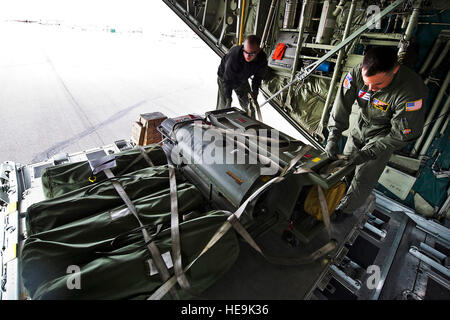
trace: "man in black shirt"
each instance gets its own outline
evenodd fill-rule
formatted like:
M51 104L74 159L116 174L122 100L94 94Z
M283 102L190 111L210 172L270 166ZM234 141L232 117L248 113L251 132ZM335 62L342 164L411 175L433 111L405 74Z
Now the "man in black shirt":
M256 101L259 89L267 67L267 57L260 47L260 39L255 35L250 35L245 40L243 45L232 47L226 55L222 59L218 71L218 92L217 109L221 109L231 107L232 97L232 90L235 90L242 108L248 112L249 102L248 93L250 92ZM253 76L251 89L248 80L251 76ZM254 116L254 111L251 115Z

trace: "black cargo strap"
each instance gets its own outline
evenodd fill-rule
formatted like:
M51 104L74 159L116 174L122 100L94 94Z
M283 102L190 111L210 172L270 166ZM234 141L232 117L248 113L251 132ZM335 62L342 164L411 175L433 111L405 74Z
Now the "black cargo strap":
M191 268L193 264L217 242L221 239L232 226L245 238L248 242L270 262L287 265L299 265L311 263L321 257L335 249L337 243L333 240L331 240L325 245L314 252L307 258L283 258L267 256L262 253L262 251L245 229L239 222L240 217L249 203L252 201L270 186L271 184L280 182L284 179L284 175L291 171L291 170L300 159L312 147L309 145L305 145L297 156L293 158L283 171L283 174L268 181L247 198L247 199L234 213L229 216L227 220L216 232L200 253L184 270L184 273ZM177 282L176 276L173 276L155 291L147 300L161 300L165 295ZM303 173L311 170L307 169L305 170L297 170L296 173ZM327 215L328 211L327 209L326 212L322 215Z
M141 230L144 238L144 242L147 243L147 247L155 263L155 265L163 281L170 279L170 274L165 263L164 262L160 252L153 240L152 242L150 236L144 226L139 217L136 209L120 183L120 182L113 180L114 175L110 169L105 169L104 171L107 178L111 179L111 182L119 195L137 220L140 227L144 227ZM172 288L170 288L170 292L174 298L178 299L180 298L177 292Z
M171 201L171 230L172 252L172 256L175 274L178 282L182 288L189 291L191 287L189 283L183 270L182 264L181 249L180 237L179 224L178 201L177 196L177 187L176 180L175 169L173 165L169 164L170 195Z

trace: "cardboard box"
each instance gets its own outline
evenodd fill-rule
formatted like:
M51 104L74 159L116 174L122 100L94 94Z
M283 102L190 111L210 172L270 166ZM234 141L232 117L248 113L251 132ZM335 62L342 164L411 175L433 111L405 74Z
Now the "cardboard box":
M159 126L161 122L168 118L165 115L160 112L152 112L154 113L150 113L140 114L140 121L143 126L147 128L150 127L155 127Z
M137 145L138 145L142 146L144 142L145 132L144 128L140 122L135 121L132 126L131 141Z
M143 128L143 140L142 145L145 145L157 143L161 141L162 137L160 133L157 129L160 124L167 118L165 115L160 112L155 112L151 113L140 114L139 122Z
M160 132L156 130L155 131L151 130L144 130L145 132L143 141L144 145L146 145L160 142L162 140L162 136Z

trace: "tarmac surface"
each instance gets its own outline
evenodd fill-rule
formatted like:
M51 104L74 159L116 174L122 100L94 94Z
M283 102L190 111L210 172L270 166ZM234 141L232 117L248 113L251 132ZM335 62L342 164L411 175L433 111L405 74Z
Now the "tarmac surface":
M0 53L0 106L1 118L0 141L0 162L9 161L26 164L42 161L56 154L76 152L112 143L117 140L130 138L132 123L138 119L141 113L160 111L169 117L193 113L202 114L215 108L217 96L217 68L221 60L188 26L155 24L155 28L139 29L114 29L107 26L46 23L32 23L2 20L0 24L0 35L2 42ZM285 120L267 105L263 110L263 117L268 123L297 138L299 134L292 128L287 129ZM236 96L232 105L238 105ZM260 103L264 101L260 94Z

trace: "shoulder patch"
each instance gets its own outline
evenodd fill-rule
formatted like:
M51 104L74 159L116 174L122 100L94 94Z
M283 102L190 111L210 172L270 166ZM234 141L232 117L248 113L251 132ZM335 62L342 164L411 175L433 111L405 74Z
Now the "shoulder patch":
M352 77L353 76L349 73L348 72L345 78L343 83L343 87L347 89L350 89L351 85Z
M402 130L402 134L405 135L406 135L411 133L411 129L409 128L407 129Z
M385 102L378 99L373 99L372 102L372 106L376 108L385 112L388 110L389 106L389 104Z
M418 100L409 102L406 103L405 111L415 111L421 109L423 100L421 99Z
M362 98L361 99L369 101L370 99L371 94L368 92L362 91L364 90L359 90L358 96L360 97L358 98Z

